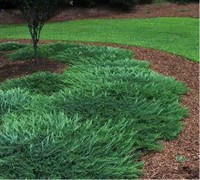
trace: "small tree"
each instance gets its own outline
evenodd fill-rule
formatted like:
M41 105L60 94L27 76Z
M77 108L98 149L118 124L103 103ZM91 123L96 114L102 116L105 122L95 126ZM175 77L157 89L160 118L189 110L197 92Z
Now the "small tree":
M25 19L28 25L28 28L32 38L34 51L34 57L36 61L38 57L37 52L38 43L40 38L40 34L43 27L45 23L46 22L52 17L55 15L58 10L58 0L19 0L19 10L21 11L22 15Z

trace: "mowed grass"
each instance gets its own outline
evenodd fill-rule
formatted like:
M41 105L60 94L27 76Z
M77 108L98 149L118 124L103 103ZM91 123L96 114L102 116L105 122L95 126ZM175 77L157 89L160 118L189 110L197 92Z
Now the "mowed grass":
M0 84L0 178L5 179L127 179L139 178L142 174L143 163L140 159L143 154L152 151L162 150L162 141L176 138L183 128L182 119L187 116L187 110L180 104L182 97L187 92L187 87L173 78L164 76L151 70L148 63L144 61L133 60L131 51L106 47L100 47L72 44L64 44L59 43L39 46L39 57L43 57L68 64L71 67L62 74L56 74L45 72L40 72L14 80L8 80ZM32 59L33 51L30 46L24 47L17 44L18 49L8 56L14 61ZM14 44L11 49L17 49Z
M190 18L151 18L149 19L104 19L88 20L68 21L70 22L51 23L46 25L42 33L42 39L51 40L83 41L86 42L105 42L116 43L126 45L133 45L163 50L169 52L173 54L179 55L194 61L199 61L199 24L198 19ZM0 25L0 38L31 38L25 25Z

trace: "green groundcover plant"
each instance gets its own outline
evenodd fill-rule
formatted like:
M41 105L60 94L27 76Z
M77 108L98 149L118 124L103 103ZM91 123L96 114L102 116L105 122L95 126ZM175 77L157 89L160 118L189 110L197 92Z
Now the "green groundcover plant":
M7 51L16 50L27 46L27 45L16 42L9 42L5 43L1 43L0 46L0 52L3 51Z
M143 154L152 151L162 150L162 141L176 138L183 128L182 119L187 116L187 110L180 105L181 97L187 92L187 87L173 78L164 76L152 71L146 61L137 61L132 58L131 51L107 47L100 47L72 44L57 43L39 46L38 57L43 57L70 65L70 68L60 75L49 73L40 72L17 79L6 81L0 84L0 179L16 179L26 178L31 179L46 178L61 179L74 178L78 179L82 178L103 179L114 178L118 179L129 178L139 178L142 174L143 163L140 159ZM16 50L8 56L14 61L31 58L33 53L29 45Z

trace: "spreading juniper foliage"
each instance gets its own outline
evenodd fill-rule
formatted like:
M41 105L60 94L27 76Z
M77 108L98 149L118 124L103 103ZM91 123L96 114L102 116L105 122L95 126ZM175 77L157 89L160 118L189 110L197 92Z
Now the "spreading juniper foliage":
M4 83L1 87L1 89L6 90L8 90L14 88L23 88L28 90L33 93L48 95L50 95L61 90L62 89L67 87L67 83L65 83L63 77L62 79L62 75L58 75L53 73L47 72L37 72L39 73L35 73L29 76L28 76L14 80L9 80Z
M17 42L7 42L5 43L1 43L0 46L0 52L3 51L7 50L6 51L16 50L27 46L26 44L22 44Z
M78 179L82 178L93 179L112 179L139 178L142 174L143 163L140 159L145 152L162 150L161 141L176 138L183 128L181 120L187 115L187 110L180 105L181 97L187 90L185 84L152 71L149 67L147 62L133 60L130 51L105 47L94 47L90 45L60 44L41 45L38 55L71 65L71 68L67 70L61 75L40 72L15 80L4 81L0 86L0 124L1 128L0 135L0 179L19 179L23 178L34 179L44 178L61 179ZM25 52L31 58L32 52L26 47L12 52L11 57L15 60L22 58ZM40 76L43 85L38 85L36 91L35 86L38 82ZM53 77L50 84L44 82L48 77ZM49 93L50 86L55 89L54 93Z
M30 96L29 92L19 88L17 89L11 89L7 91L4 91L0 90L0 116L1 116L6 113L14 111L22 112L24 112L20 110L24 109L27 106L30 101ZM0 122L1 124L1 119Z

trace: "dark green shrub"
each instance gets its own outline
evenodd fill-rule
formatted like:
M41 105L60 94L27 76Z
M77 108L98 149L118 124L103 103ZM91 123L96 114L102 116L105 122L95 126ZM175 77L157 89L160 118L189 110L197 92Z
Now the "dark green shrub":
M18 4L18 0L0 0L0 3L1 7L0 8L3 9L9 9L16 8Z
M0 0L1 8L4 9L13 9L18 7L20 2L18 1L20 0ZM59 6L60 7L65 7L71 5L69 4L70 0L58 0Z
M124 10L130 10L137 2L137 0L110 0L110 4L112 7L116 7L121 9Z
M67 85L63 80L62 76L53 73L47 72L40 72L21 78L12 80L8 80L4 82L1 86L2 90L6 90L14 88L19 88L26 89L33 93L37 93L41 94L50 95L53 93L57 92L66 87L67 87Z
M97 4L99 0L74 0L74 3L72 3L76 6L78 6L91 7L97 5Z
M68 7L66 6L70 6L73 5L69 3L73 0L59 0L58 1L58 7L62 9L63 8ZM73 2L74 2L75 1L73 1Z
M190 3L195 2L199 2L199 0L166 0L169 2L181 4Z
M153 0L137 0L137 3L140 4L151 4L155 1Z

